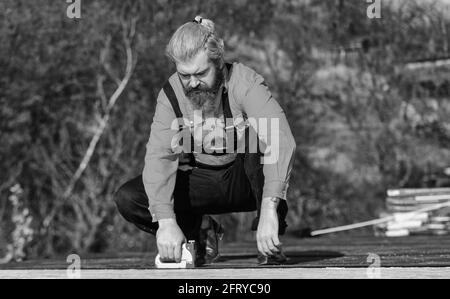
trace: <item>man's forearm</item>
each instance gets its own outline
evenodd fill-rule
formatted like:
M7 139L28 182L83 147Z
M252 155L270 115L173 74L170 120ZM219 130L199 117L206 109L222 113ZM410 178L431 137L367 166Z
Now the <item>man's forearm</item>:
M154 204L150 203L149 208L153 221L154 222L164 219L175 219L175 215L172 203L162 203Z
M174 218L166 218L164 219L159 219L158 222L159 227L164 227L172 225L177 225L176 219Z
M278 206L280 199L276 197L264 197L261 204L261 209L274 209L276 210Z
M173 111L170 102L162 89L158 96L149 139L146 148L145 162L142 175L143 183L149 202L149 209L154 223L160 219L175 218L173 206L173 196L178 166L178 155L172 151L171 144L173 137L177 131L171 129L172 123L176 116Z

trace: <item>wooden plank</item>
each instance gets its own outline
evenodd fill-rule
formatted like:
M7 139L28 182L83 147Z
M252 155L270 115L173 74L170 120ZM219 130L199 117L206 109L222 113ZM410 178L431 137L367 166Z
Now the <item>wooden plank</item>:
M418 268L409 268L380 268L376 270L372 268L289 268L282 269L278 268L271 269L267 268L263 269L228 269L198 269L168 270L157 269L145 270L138 270L134 269L126 270L81 270L79 278L84 279L272 279L370 279L374 278L385 279L450 279L450 268L446 267L432 268L428 267ZM64 279L69 278L65 270L0 270L0 279Z
M337 234L325 237L302 239L290 236L282 238L284 250L289 259L285 265L279 266L258 266L256 262L256 242L239 242L222 244L221 253L222 257L217 263L203 267L198 270L211 269L238 269L255 268L280 269L301 268L366 268L373 263L370 257L375 254L380 257L380 267L450 267L450 236L420 236L396 238L385 238L345 236ZM153 269L156 251L146 253L128 253L92 254L80 254L81 262L81 268L86 270L117 269ZM11 263L4 265L0 265L0 270L54 270L58 269L63 270L67 268L66 256L49 259L42 259L30 260L19 263Z

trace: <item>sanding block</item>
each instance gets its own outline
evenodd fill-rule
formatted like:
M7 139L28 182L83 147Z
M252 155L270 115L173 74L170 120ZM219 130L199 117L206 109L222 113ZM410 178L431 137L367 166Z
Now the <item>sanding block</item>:
M182 246L182 252L181 261L178 263L174 261L161 261L160 256L158 253L155 259L155 264L156 268L171 269L177 269L194 268L195 266L195 260L196 254L195 241L191 240L186 244L185 242Z

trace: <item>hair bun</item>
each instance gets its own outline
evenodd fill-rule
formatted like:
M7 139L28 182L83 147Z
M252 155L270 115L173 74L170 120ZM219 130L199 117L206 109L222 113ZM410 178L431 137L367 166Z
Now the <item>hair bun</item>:
M204 19L204 18L198 15L194 18L193 22L194 22L203 26L207 28L211 33L215 32L215 26L214 22L208 19Z

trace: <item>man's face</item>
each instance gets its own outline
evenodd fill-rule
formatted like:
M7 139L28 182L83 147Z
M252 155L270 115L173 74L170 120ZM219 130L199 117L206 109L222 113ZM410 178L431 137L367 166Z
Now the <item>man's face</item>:
M206 51L200 51L194 58L187 62L179 63L176 64L176 69L186 95L193 105L195 109L201 110L206 113L214 111L216 102L217 94L223 81L223 76L221 71L217 69L215 65L211 62L206 53Z

